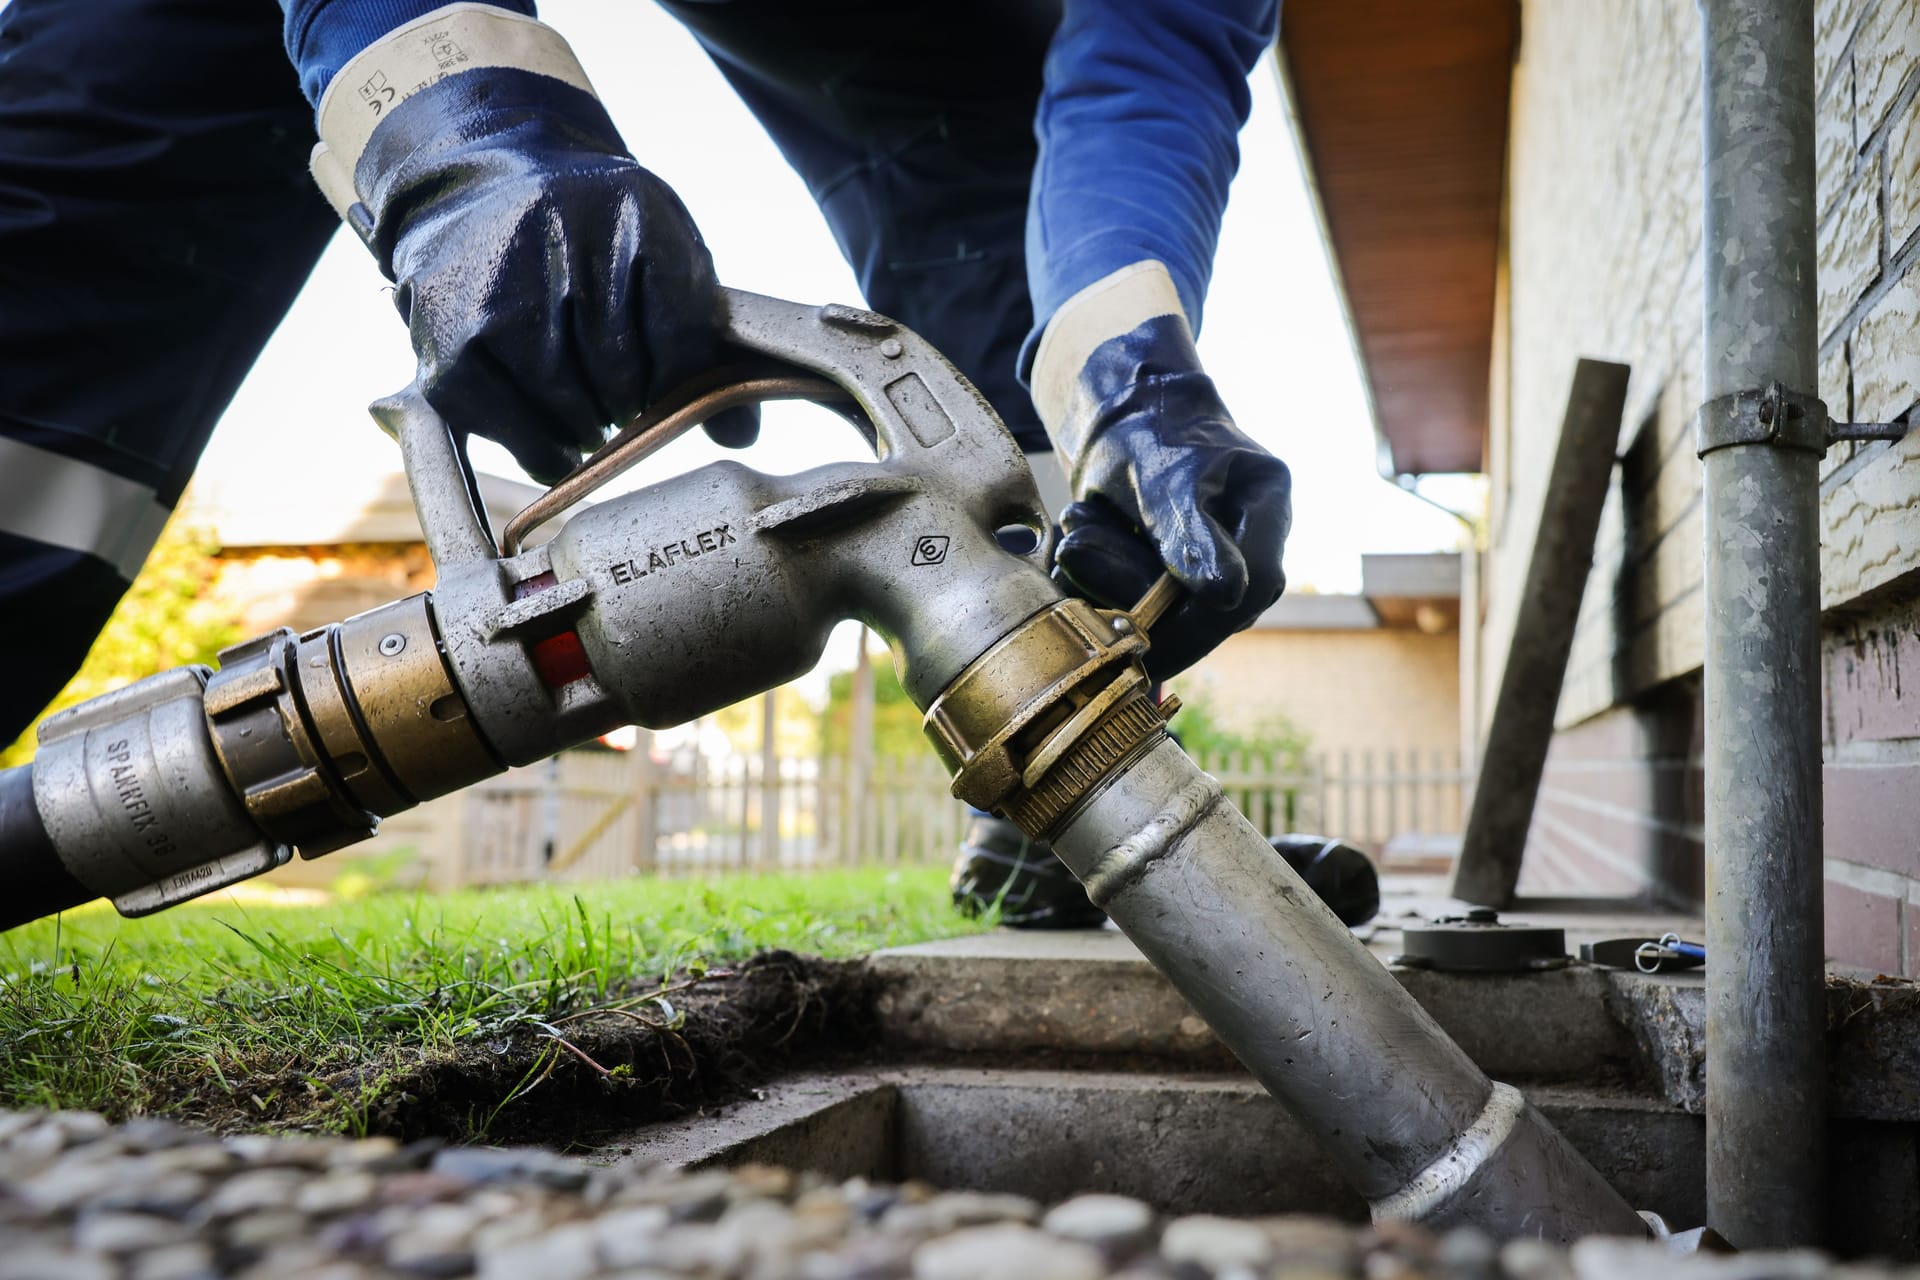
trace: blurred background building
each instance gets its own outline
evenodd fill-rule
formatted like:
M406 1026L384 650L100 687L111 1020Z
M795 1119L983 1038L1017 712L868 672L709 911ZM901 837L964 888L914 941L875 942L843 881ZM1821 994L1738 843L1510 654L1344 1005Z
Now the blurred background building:
M1627 412L1520 885L1522 892L1624 894L1684 907L1700 904L1703 885L1700 671L1704 646L1701 481L1690 429L1703 394L1699 20L1687 0L1440 0L1412 7L1384 0L1294 0L1285 7L1282 56L1364 369L1386 475L1482 472L1490 483L1481 534L1463 573L1464 724L1470 739L1482 734L1509 644L1575 359L1594 356L1632 365ZM1898 975L1920 971L1920 697L1906 688L1920 645L1920 441L1832 448L1822 466L1827 947L1840 964ZM1820 394L1838 421L1906 421L1920 393L1920 7L1907 0L1817 0Z

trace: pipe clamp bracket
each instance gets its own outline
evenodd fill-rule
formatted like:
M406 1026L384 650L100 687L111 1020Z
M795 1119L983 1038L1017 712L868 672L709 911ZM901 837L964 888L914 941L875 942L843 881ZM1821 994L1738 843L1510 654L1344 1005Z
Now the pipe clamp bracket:
M1777 381L1761 389L1750 389L1718 397L1701 405L1697 420L1697 453L1701 458L1719 449L1745 445L1761 445L1799 450L1821 456L1828 447L1828 410L1818 397L1791 391Z

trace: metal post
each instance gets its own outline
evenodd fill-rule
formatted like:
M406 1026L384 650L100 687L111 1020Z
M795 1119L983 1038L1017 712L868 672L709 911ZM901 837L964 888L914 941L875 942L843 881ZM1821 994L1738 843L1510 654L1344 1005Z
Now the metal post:
M760 815L761 837L757 861L770 869L780 866L780 832L779 828L781 789L776 731L777 690L770 690L762 695L761 750L760 775Z
M1813 0L1702 0L1705 86L1705 395L1701 418L1706 540L1705 728L1707 903L1707 1204L1710 1224L1742 1249L1811 1244L1820 1240L1826 1171L1819 652L1818 467L1825 423L1817 405Z
M1584 359L1577 362L1514 627L1487 735L1458 859L1452 873L1448 896L1503 909L1511 904L1519 878L1533 812L1553 736L1555 719L1612 471L1630 374L1627 365Z
M869 629L863 624L859 629L856 663L852 677L847 811L843 826L852 839L843 839L843 862L850 865L864 861L872 855L867 839L869 810L872 804L872 776L874 756L875 709L875 689L868 646Z

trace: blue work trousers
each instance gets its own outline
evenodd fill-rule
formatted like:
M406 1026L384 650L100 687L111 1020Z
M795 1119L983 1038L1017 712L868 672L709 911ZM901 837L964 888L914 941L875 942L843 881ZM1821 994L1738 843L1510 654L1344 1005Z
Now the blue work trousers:
M0 673L0 745L14 738L73 674L179 498L218 418L311 270L336 222L305 173L313 120L281 45L280 9L266 0L15 0L0 12ZM1021 0L955 5L946 0L664 0L701 42L810 187L874 309L897 316L943 349L1001 411L1028 448L1046 447L1014 369L1031 317L1022 247L1042 63L1058 8ZM277 458L261 458L261 484L294 483ZM648 122L630 122L642 156Z

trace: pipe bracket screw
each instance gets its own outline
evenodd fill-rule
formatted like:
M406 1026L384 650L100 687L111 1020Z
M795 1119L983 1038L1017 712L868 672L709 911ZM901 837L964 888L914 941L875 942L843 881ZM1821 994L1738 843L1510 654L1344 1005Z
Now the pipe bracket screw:
M390 657L399 655L406 647L407 641L404 635L396 632L388 634L381 639L378 646L380 654Z

